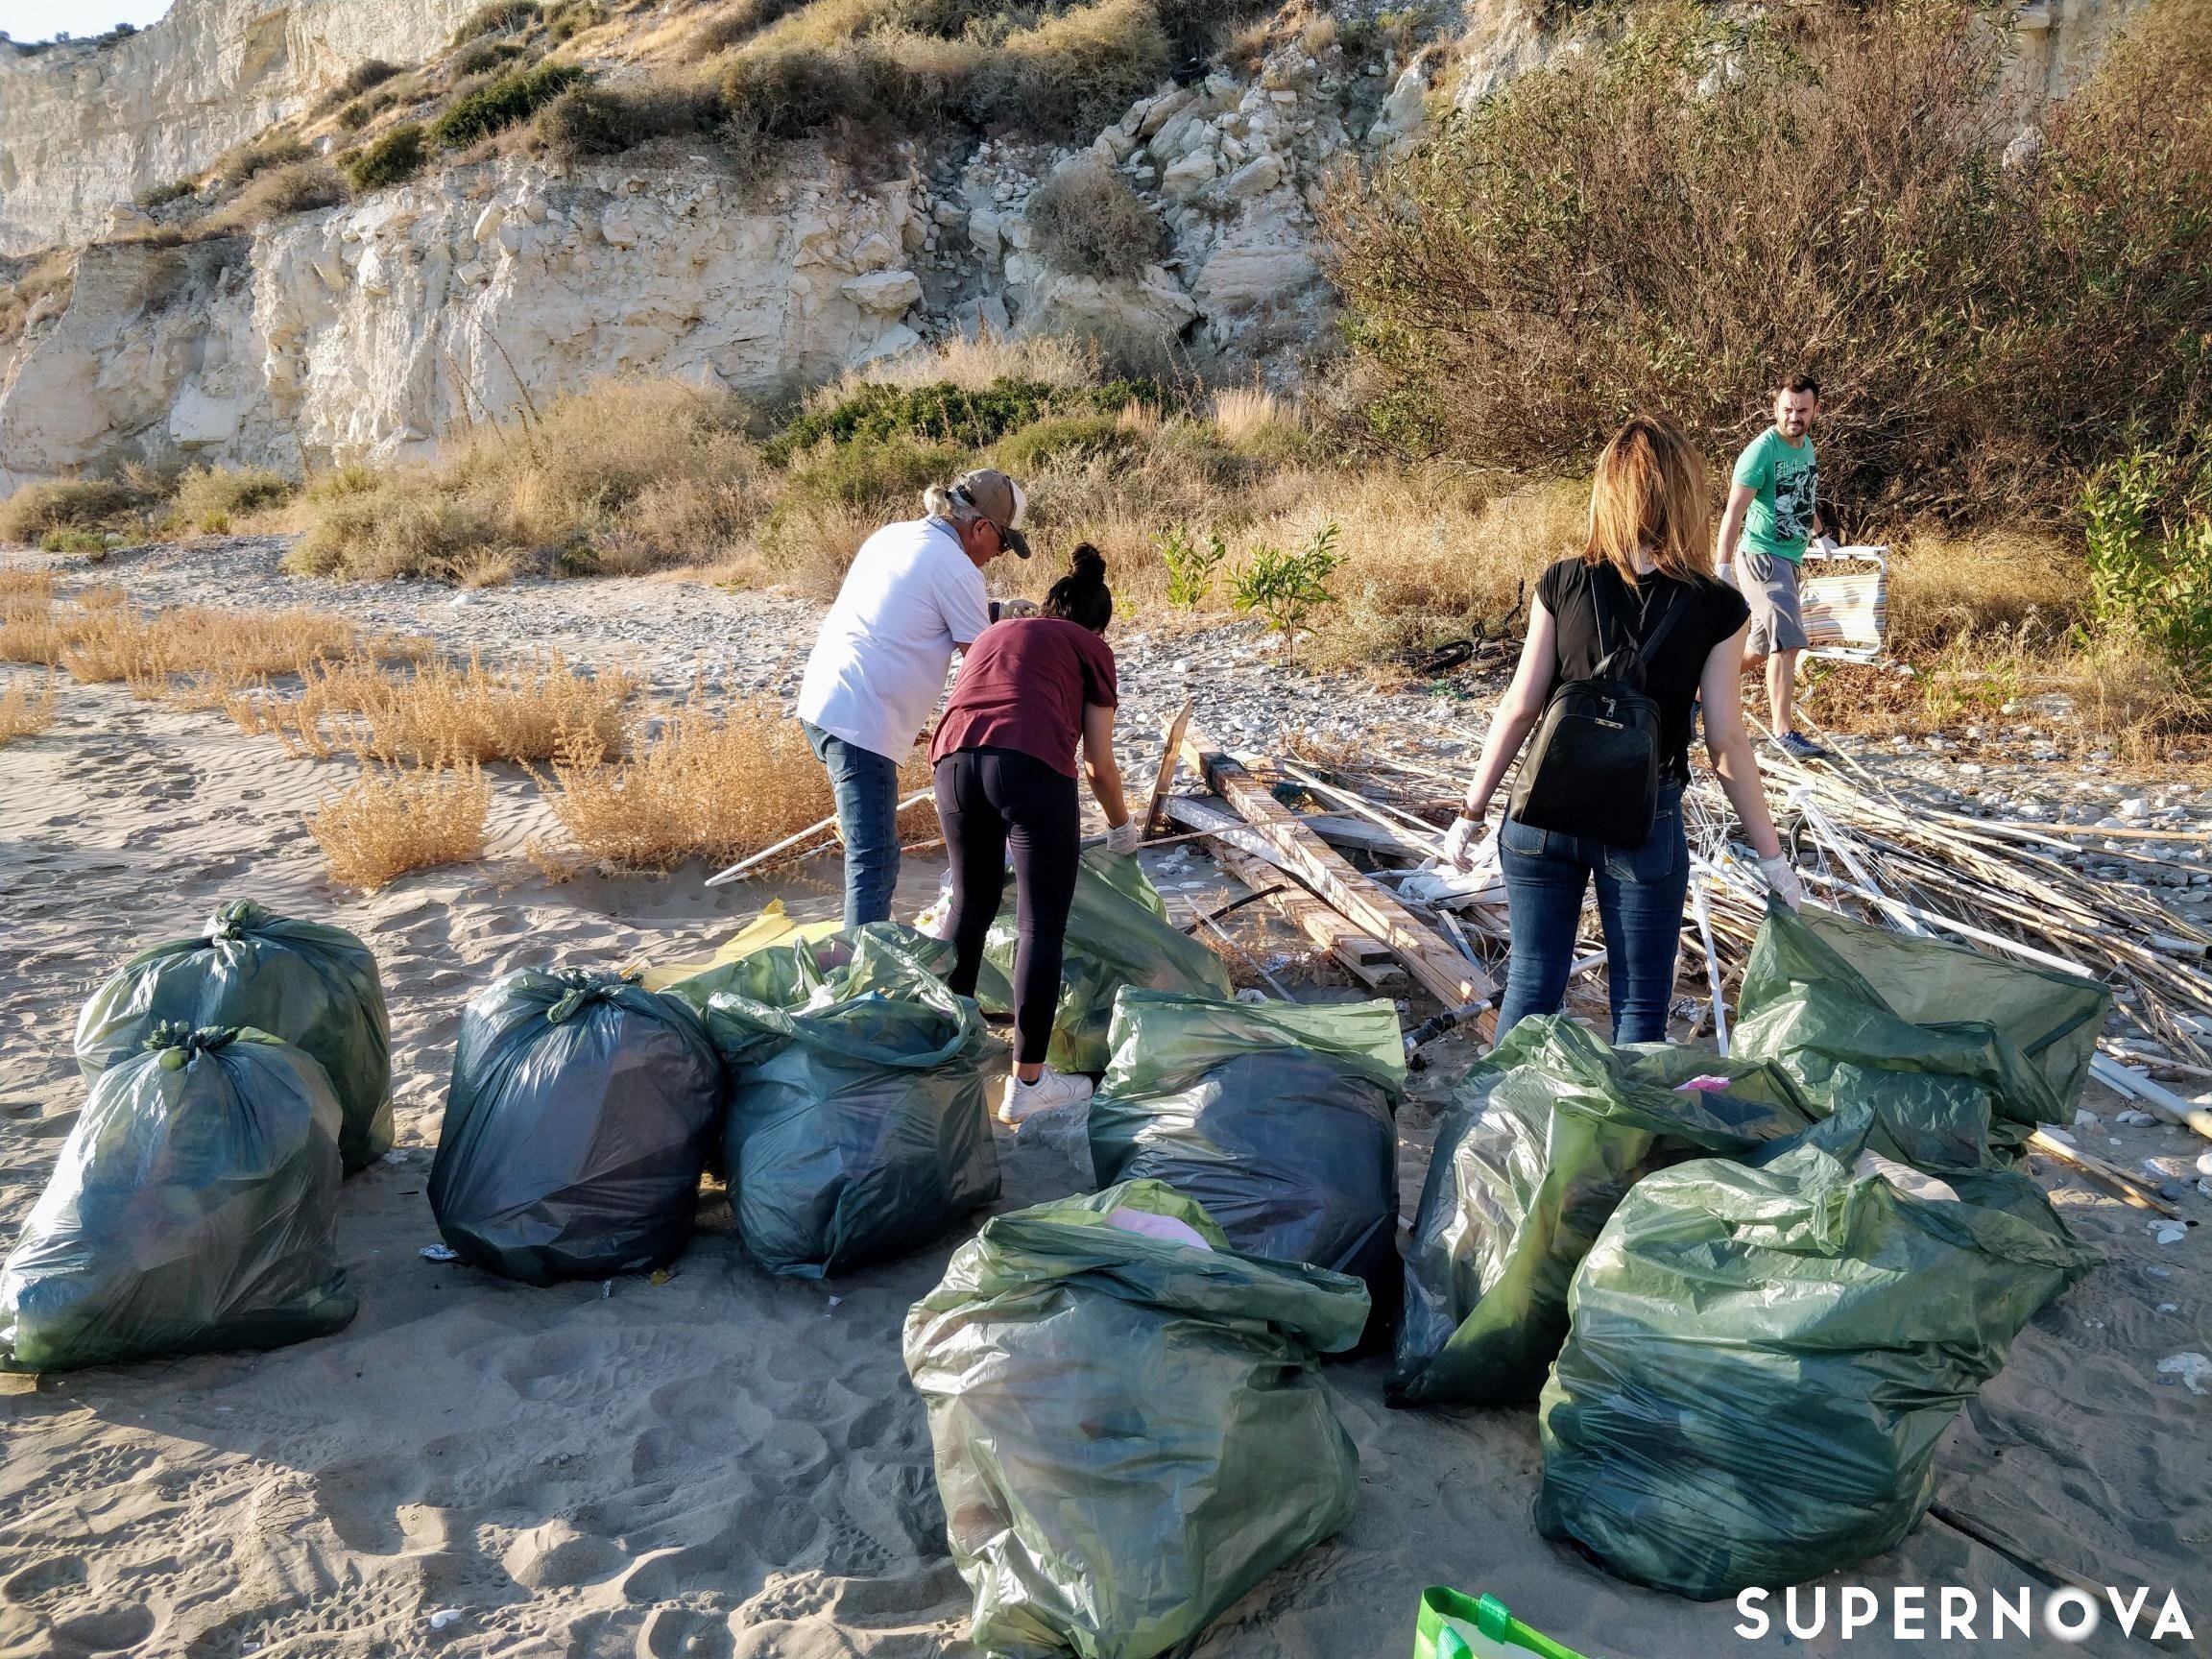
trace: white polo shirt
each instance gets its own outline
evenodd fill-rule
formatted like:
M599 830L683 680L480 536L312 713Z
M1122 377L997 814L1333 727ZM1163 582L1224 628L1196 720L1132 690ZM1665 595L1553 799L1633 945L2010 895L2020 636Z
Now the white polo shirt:
M797 704L798 716L860 748L902 762L912 749L943 691L955 648L974 640L989 624L987 589L981 572L963 550L953 526L940 518L890 524L870 537L857 552L807 661Z

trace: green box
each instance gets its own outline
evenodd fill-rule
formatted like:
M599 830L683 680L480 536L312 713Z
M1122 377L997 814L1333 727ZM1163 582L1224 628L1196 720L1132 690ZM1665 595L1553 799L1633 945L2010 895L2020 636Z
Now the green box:
M1507 1607L1493 1596L1471 1598L1445 1587L1431 1587L1423 1593L1417 1627L1415 1659L1584 1659L1578 1654L1513 1619Z

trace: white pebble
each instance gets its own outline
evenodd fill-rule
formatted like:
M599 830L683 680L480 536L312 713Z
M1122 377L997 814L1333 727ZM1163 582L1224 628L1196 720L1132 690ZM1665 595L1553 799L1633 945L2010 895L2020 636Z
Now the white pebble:
M2152 1224L2156 1243L2163 1245L2175 1243L2186 1238L2188 1229L2185 1224L2170 1220Z

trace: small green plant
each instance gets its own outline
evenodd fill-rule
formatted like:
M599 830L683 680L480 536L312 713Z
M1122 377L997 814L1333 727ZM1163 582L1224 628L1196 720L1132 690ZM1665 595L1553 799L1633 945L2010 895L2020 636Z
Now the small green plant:
M49 530L40 538L39 546L45 552L89 555L102 560L115 543L114 539L101 532L71 528Z
M2193 680L2212 672L2212 517L2203 512L2203 488L2181 489L2178 466L2167 456L2141 450L2098 469L2082 492L2093 617L2100 628L2130 632Z
M431 134L444 148L462 149L530 116L585 77L585 71L577 64L553 62L506 76L463 98L436 121Z
M196 192L197 184L193 179L178 179L168 183L152 187L143 192L136 198L137 205L147 209L153 209L192 195Z
M489 34L525 31L539 20L540 7L536 0L492 0L487 4L480 6L457 28L452 37L452 44L457 47Z
M1328 581L1342 562L1337 548L1339 526L1332 521L1317 531L1304 548L1289 552L1268 544L1256 544L1247 562L1233 574L1233 604L1239 613L1258 612L1273 630L1285 636L1287 649L1293 654L1298 634L1309 631L1309 619L1313 612L1335 601Z
M1168 573L1167 596L1171 604L1193 611L1211 594L1216 572L1226 560L1227 548L1218 531L1209 531L1202 542L1195 531L1182 523L1155 533L1154 543Z
M605 22L609 14L605 7L594 0L564 0L546 10L544 19L547 34L555 42L565 42L578 34Z
M404 182L421 170L426 158L423 129L420 124L409 122L392 129L376 140L349 165L348 173L357 190L374 190Z

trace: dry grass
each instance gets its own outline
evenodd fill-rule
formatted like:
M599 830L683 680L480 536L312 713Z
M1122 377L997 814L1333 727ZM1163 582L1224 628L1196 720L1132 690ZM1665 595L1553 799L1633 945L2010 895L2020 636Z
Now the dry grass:
M1929 524L1901 537L1890 566L1890 650L1911 660L1951 647L1963 633L2012 636L2026 629L2030 643L2053 644L2085 613L2089 589L2081 550L2056 536L2001 532L1956 533Z
M261 690L233 692L222 706L244 733L274 735L295 756L325 759L343 749L372 759L445 764L504 760L540 764L565 755L611 760L626 749L632 716L628 705L639 682L619 667L589 676L576 672L558 652L524 663L489 670L473 653L466 667L428 661L411 675L393 673L358 658L322 664L303 676L300 692L284 698Z
M1295 408L1272 393L1257 386L1242 388L1225 388L1215 394L1213 402L1213 421L1223 442L1234 447L1240 447L1273 427L1295 427L1298 423Z
M322 850L333 879L369 892L379 889L408 871L473 860L483 855L491 792L479 767L370 770L345 793L325 802L308 819L308 830Z
M588 742L555 759L548 793L555 816L579 848L605 867L667 872L696 858L717 865L734 862L829 815L833 808L829 780L798 723L784 717L779 705L763 699L734 707L719 720L695 707L671 714L659 736L626 762L608 765Z
M309 489L298 511L307 533L291 556L292 565L306 572L383 579L405 572L455 579L537 565L565 574L632 573L662 565L711 561L733 552L756 516L757 455L742 432L743 409L733 401L673 381L612 381L554 402L541 417L522 412L511 427L480 426L436 462L379 475L352 468Z
M226 535L242 522L281 506L293 495L296 487L279 473L264 469L193 469L178 479L174 511L177 521L184 527L205 533Z
M38 734L47 729L54 717L57 699L56 687L50 675L35 696L29 676L16 675L9 678L4 687L0 687L0 748L19 737Z
M47 572L0 565L0 624L42 617L50 611L57 589L54 577Z
M143 616L126 604L114 602L84 609L56 624L64 637L58 662L82 683L126 682L143 696L164 695L176 676L232 687L278 674L303 674L316 665L387 648L401 649L401 642L368 639L347 618L304 610L271 612L178 606Z

